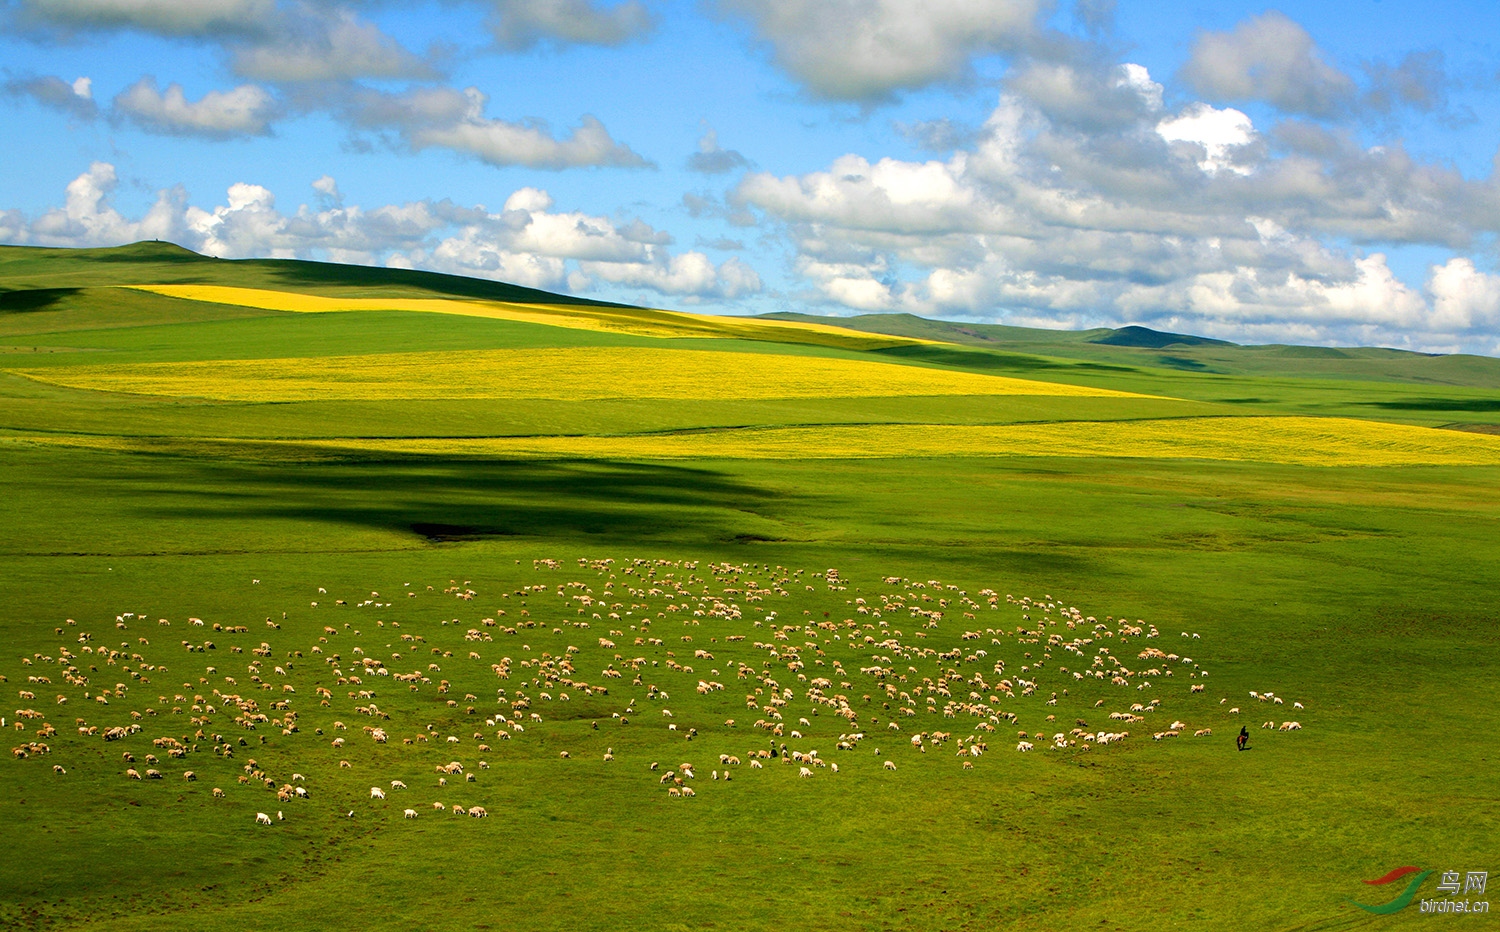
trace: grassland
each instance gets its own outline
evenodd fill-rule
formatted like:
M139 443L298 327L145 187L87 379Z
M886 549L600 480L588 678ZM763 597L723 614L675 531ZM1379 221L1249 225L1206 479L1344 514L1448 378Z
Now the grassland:
M307 314L190 300L120 285L219 286L357 298L596 306L484 283L297 263L224 263L149 245L89 254L0 248L0 455L6 688L37 713L11 741L47 743L50 752L5 761L0 816L17 857L0 859L0 923L25 928L172 929L479 928L1304 929L1403 925L1350 907L1392 866L1485 871L1495 858L1496 539L1500 478L1487 425L1500 405L1494 362L1351 351L1334 365L1212 343L1162 350L1012 333L1010 342L860 344L794 328L761 338L684 321L676 336L392 308ZM787 748L840 767L748 761L769 746L777 713ZM694 798L669 797L660 776L695 762ZM1160 364L1163 354L1217 353L1223 372ZM477 779L438 785L434 767L454 759ZM363 377L373 364L420 370L402 383ZM550 358L574 360L551 375L507 375ZM488 809L484 820L433 810L434 801ZM186 736L187 757L172 758L151 739ZM251 757L276 787L237 781ZM1251 726L1251 752L1233 752L1237 725ZM141 732L107 743L100 732L137 723ZM128 779L128 767L161 769L162 781ZM1301 731L1260 730L1264 720L1301 721ZM306 786L310 799L276 800L288 784ZM661 360L694 360L689 379Z
M323 400L507 399L581 401L619 398L678 401L837 397L841 398L1006 395L1130 397L1107 389L845 359L644 347L555 347L543 349L458 351L222 361L208 370L198 363L159 363L129 366L100 365L9 370L34 380L88 390L228 401L271 402Z

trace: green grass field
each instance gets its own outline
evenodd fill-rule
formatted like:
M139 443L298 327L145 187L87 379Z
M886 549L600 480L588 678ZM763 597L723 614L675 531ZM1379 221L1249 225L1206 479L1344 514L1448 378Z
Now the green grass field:
M114 250L0 249L0 583L7 746L0 809L11 856L0 858L0 926L30 929L1289 929L1400 928L1420 920L1414 907L1387 917L1359 911L1400 891L1361 884L1399 866L1488 871L1500 854L1495 578L1500 578L1500 360L1170 341L1128 333L1055 334L901 319L854 319L849 336L742 321L717 324L441 276L290 262L209 260L157 243ZM527 302L612 320L611 329L393 309L298 313L178 298L120 286L204 284L346 298ZM591 359L540 387L528 360ZM418 373L399 391L360 365L403 367Z

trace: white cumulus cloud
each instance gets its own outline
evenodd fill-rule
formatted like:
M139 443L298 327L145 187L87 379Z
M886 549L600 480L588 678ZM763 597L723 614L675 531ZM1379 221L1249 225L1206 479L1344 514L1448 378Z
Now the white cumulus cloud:
M490 0L492 15L491 27L498 45L507 50L524 50L541 43L564 45L576 44L614 46L639 38L652 29L652 18L643 4L635 0L609 5L583 0Z
M282 15L269 35L256 43L235 45L231 58L233 70L241 76L272 82L299 82L365 78L383 79L430 78L436 74L431 65L409 51L371 22L360 20L348 9L323 11L301 7L294 15Z
M1466 250L1500 227L1500 188L1494 178L1470 180L1449 166L1416 160L1397 146L1362 146L1352 138L1301 125L1280 128L1270 140L1242 112L1195 101L1165 112L1146 69L1101 69L1093 76L1051 72L1041 101L1021 93L1028 81L1012 81L977 137L944 160L917 161L846 154L819 170L784 176L752 171L733 188L729 201L783 236L795 256L792 267L813 302L853 311L898 311L1067 327L1138 323L1232 338L1385 344L1410 348L1495 345L1500 279L1461 256L1434 267L1422 288L1398 279L1381 251L1346 244L1443 246Z
M22 17L35 23L76 30L135 29L167 36L206 36L228 34L252 34L258 32L276 15L275 0L20 0L19 6Z
M512 191L498 211L427 200L367 208L346 204L335 179L324 174L310 184L322 204L285 210L266 186L242 182L230 186L222 203L207 208L191 204L180 187L162 191L146 214L135 219L124 216L111 202L120 181L112 164L97 162L68 185L64 205L30 220L18 211L0 211L0 237L14 243L78 247L116 245L144 239L167 239L207 254L226 258L263 257L313 259L429 270L481 277L550 290L644 289L687 303L731 301L759 293L764 286L755 270L737 257L716 265L699 251L671 252L671 236L637 219L625 223L578 211L560 211L547 191L528 186Z
M417 88L396 95L369 90L356 94L345 107L344 118L357 128L395 131L411 150L443 148L471 156L494 166L522 165L553 170L584 167L645 167L650 164L627 145L615 141L598 118L585 114L566 136L556 136L542 120L516 122L485 117L489 97L474 86L461 91L441 87Z
M975 56L1026 48L1039 33L1038 19L1044 5L1036 0L720 0L720 9L749 21L758 38L770 45L775 62L816 96L834 100L870 102L888 99L896 92L966 78Z
M113 101L114 111L151 132L176 135L192 135L223 139L237 136L264 135L270 131L270 122L276 110L275 102L267 91L255 85L243 85L227 91L210 91L197 101L189 101L181 84L172 83L163 91L158 88L154 77L146 76L119 94Z
M1216 109L1204 103L1194 103L1176 116L1164 119L1156 125L1156 132L1167 142L1182 142L1201 147L1203 155L1196 162L1204 172L1213 173L1226 168L1241 174L1247 174L1251 168L1234 163L1235 150L1247 145L1255 139L1253 123L1247 115L1232 108Z
M1287 112L1320 117L1339 116L1355 103L1356 89L1353 79L1329 63L1304 28L1283 14L1273 10L1244 21L1228 32L1205 32L1198 36L1181 76L1199 93L1219 100L1263 100Z

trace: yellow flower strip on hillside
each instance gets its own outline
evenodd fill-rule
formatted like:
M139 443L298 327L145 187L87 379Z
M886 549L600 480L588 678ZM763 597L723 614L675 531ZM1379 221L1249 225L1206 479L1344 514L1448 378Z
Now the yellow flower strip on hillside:
M460 457L658 460L685 459L749 459L782 460L929 457L1038 457L1195 459L1325 467L1454 466L1500 466L1500 437L1351 419L1289 416L1161 419L1138 421L1085 421L1003 425L869 425L708 430L654 435L401 439L331 438L312 440L270 440L134 438L69 435L9 435L0 441L73 446L129 452L147 450L197 455L240 455L281 460L321 460L363 456L422 455Z
M8 370L35 380L73 388L147 395L249 402L332 400L468 399L626 399L749 400L778 398L974 395L1023 395L1141 397L1103 389L879 362L821 357L638 347L573 347L563 348L437 352L124 365L98 365Z
M933 342L922 339L861 332L822 324L696 314L658 309L564 304L531 304L474 299L391 297L370 298L315 295L272 290L213 285L135 285L126 287L171 297L211 303L299 313L323 313L369 311L400 311L484 317L576 329L618 332L661 337L720 337L832 344L858 349Z
M1500 437L1353 419L1294 417L1221 417L1126 421L1061 422L1006 425L869 425L715 430L644 436L499 438L437 440L331 441L366 451L461 455L652 459L705 458L756 459L988 456L1182 458L1326 466L1500 465Z

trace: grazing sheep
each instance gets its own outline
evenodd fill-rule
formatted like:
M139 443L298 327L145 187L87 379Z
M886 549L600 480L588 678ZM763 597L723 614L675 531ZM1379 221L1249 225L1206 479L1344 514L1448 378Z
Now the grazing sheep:
M409 819L414 819L419 815L415 809L408 808L404 810L404 818Z
M884 767L885 769L893 771L897 769L897 766L895 762L891 760L886 760L884 763Z
M196 780L196 774L192 771L186 771L183 775L184 780L187 782L192 782Z
M221 788L216 787L212 789L212 793L213 797L218 798L224 798L226 794Z
M255 818L257 824L268 825L272 825L272 820L270 816L263 812L258 812Z
M405 789L407 788L405 783L399 780L390 780L390 785L393 790L398 789Z
M806 767L799 767L799 777L808 778L814 777L812 770Z
M370 798L384 800L386 797L385 793L380 787L370 787Z

